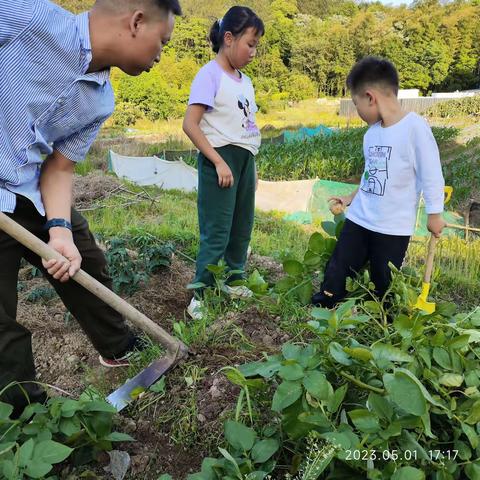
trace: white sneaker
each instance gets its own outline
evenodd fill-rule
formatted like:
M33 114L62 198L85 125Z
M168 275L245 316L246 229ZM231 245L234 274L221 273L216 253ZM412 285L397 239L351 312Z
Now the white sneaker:
M203 302L193 297L187 309L187 311L191 318L195 320L201 320L203 317Z
M245 286L228 286L227 284L226 288L227 292L231 297L236 298L249 298L253 297L253 292Z

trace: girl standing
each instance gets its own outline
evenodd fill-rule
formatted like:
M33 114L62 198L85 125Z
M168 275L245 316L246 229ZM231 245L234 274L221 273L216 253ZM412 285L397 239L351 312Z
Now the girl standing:
M257 182L255 158L261 143L261 136L255 120L257 109L252 81L240 71L254 59L259 41L264 34L264 23L250 8L235 6L228 11L224 18L215 22L210 33L210 39L216 58L204 66L197 75L192 85L189 103L183 126L185 132L200 152L198 158L199 185L198 190L198 212L200 232L200 247L197 259L195 283L200 282L208 286L213 285L213 275L206 269L209 264L216 265L223 258L230 270L244 270L254 219L255 191ZM201 290L197 292L187 310L193 318L201 318ZM242 296L252 293L244 287L230 287L230 293ZM239 279L231 277L231 281Z

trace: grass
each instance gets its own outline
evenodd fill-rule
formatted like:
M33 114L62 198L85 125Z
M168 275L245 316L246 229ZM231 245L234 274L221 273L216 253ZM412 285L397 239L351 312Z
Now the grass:
M267 126L272 127L277 130L292 129L297 129L300 127L310 127L317 126L321 124L327 126L336 128L357 127L364 125L363 121L359 118L350 118L342 117L338 115L340 103L339 99L329 99L323 98L316 100L306 100L292 106L285 104L280 105L276 108L272 107L267 114L261 113L257 114L257 118L260 128Z
M363 137L367 128L351 128L334 131L331 136L318 136L306 141L297 141L285 144L267 144L262 147L257 157L258 168L260 177L265 180L275 181L320 178L326 180L344 181L360 175L364 170ZM433 133L441 149L447 148L459 133L456 128L433 127Z
M366 129L359 127L336 130L329 136L318 136L310 139L278 144L274 143L264 143L256 159L260 177L265 180L275 181L320 178L328 180L344 181L360 175L363 170L364 161L363 156L363 137ZM150 156L154 155L163 156L168 151L167 159L176 159L181 158L189 164L196 167L196 151L191 144L183 145L172 138L168 144L149 141L143 137L138 138L124 138L113 144L109 141L97 142L85 162L77 166L77 172L83 175L96 168L106 169L106 161L109 149L113 149L118 153L129 156ZM434 127L433 132L441 149L446 151L459 132L456 128ZM270 131L275 136L278 132L274 129Z
M198 248L198 226L195 195L174 191L161 191L152 187L147 190L154 196L159 195L158 202L152 206L147 202L124 208L120 207L121 200L107 199L108 208L85 213L93 231L105 237L137 236L148 232L161 241L172 241L185 254L194 259ZM219 443L219 433L214 429L206 434L198 421L200 384L207 374L197 360L182 365L166 377L167 391L163 394L149 392L128 411L133 416L148 415L161 431L169 431L171 439L180 446L208 449ZM477 305L480 294L480 240L468 243L458 238L445 238L439 243L436 264L436 284L432 292L433 298L455 301L462 311ZM203 321L177 321L176 334L195 347L226 345L239 354L250 351L251 346L240 325L233 324L215 331L210 328L215 321L231 312L238 316L253 305L248 302L230 302L223 304L212 302L207 305L207 314ZM144 133L145 137L104 140L96 145L87 161L77 167L77 173L84 174L99 166L105 166L108 147L128 155L150 155L166 149L185 147L184 140L180 134L180 120L156 125L138 125L139 133ZM252 244L254 252L281 260L287 255L301 259L312 231L320 229L318 224L306 227L283 221L283 214L257 212ZM298 107L281 109L259 116L260 125L273 125L269 132L272 136L282 128L304 126L304 118L310 118L312 126L321 123L333 126L346 126L345 121L337 117L334 103L320 104L306 102ZM457 187L456 198L464 198L478 180L476 174L480 141L465 145L458 145L448 150L446 176ZM293 337L302 339L304 322L309 318L309 307L301 307L291 296L272 303L266 301L254 304L256 308L278 322L279 329ZM319 146L318 159L329 157L341 162L346 154L355 150L356 168L361 168L361 130L351 130L349 141L342 145ZM427 239L411 242L406 263L422 270L427 249ZM152 346L140 356L125 376L133 376L162 352L157 347ZM282 146L283 154L291 147L292 157L303 155L303 160L317 154L302 142L294 147ZM104 377L87 370L87 375L101 392L109 393L110 385L106 385ZM452 140L452 130L437 130L443 151ZM273 176L279 160L272 154L270 169ZM129 185L130 190L141 191L137 187ZM228 417L233 412L223 412L222 416ZM291 180L286 169L282 175ZM169 404L162 408L161 401ZM158 143L167 139L168 144Z
M111 208L86 213L94 231L106 236L134 236L148 232L163 241L174 241L178 248L189 257L195 258L198 247L198 226L196 208L196 195L172 191L160 192L159 201L153 208L146 203L133 206L127 209L119 208L115 200L108 201ZM258 157L259 170L262 177L269 179L289 179L321 176L336 179L360 172L362 167L361 139L364 129L352 129L335 134L331 139L320 138L309 142L300 142L284 145L266 145ZM436 263L443 272L438 293L445 298L454 300L468 307L474 305L480 292L477 282L479 266L480 250L476 243L470 244L454 239L444 239L440 245ZM452 142L459 132L453 128L434 128L434 132L441 149L446 182L455 187L452 208L464 208L478 189L479 173L480 138L476 138L464 144ZM252 247L256 253L282 259L286 254L299 258L303 253L310 233L319 227L318 223L306 228L282 220L283 214L257 212ZM161 150L161 145L131 139L124 139L124 153L135 155L150 155ZM97 145L85 163L76 167L79 174L88 173L96 164L105 163L105 149ZM408 253L411 265L422 266L426 247L413 243ZM188 329L187 336L206 339L205 325ZM295 315L295 308L291 309L284 316ZM152 194L157 195L159 191L152 187ZM281 119L282 113L271 113ZM343 168L337 168L340 162Z
M451 237L443 237L437 246L435 258L435 275L436 290L435 295L442 299L457 303L462 310L468 310L478 305L478 299L480 295L480 247L480 239L468 242L458 237ZM411 241L406 264L419 269L422 273L427 250L427 239Z
M173 241L186 254L195 257L198 246L198 223L196 205L196 194L187 194L177 191L161 191L156 188L152 187L147 190L154 196L160 193L160 197L154 207L148 202L124 208L118 207L121 200L111 199L106 202L109 207L91 212L84 212L93 231L105 237L137 236L141 234L148 233L163 241ZM262 255L280 256L288 250L299 255L305 250L305 246L308 240L308 231L297 225L283 220L280 214L270 214L256 211L256 226L253 236L252 247L255 252ZM138 187L128 186L133 190L142 191Z
M337 128L363 125L361 118L349 119L338 115L340 102L338 99L311 99L292 104L281 102L272 104L267 113L257 112L257 124L261 129L267 126L267 130L279 132L288 129L296 129L300 127L310 127L322 124L331 127ZM160 141L180 142L183 146L191 145L188 137L183 133L182 128L183 119L161 120L154 122L142 118L133 126L125 131L126 136L150 135ZM120 132L117 128L108 128L109 122L107 128L102 131L102 138L118 136Z
M444 175L447 184L453 185L455 190L452 201L453 207L466 208L469 204L471 199L476 197L479 189L480 175L480 138L474 138L466 143L457 145L447 153L447 161L444 166Z

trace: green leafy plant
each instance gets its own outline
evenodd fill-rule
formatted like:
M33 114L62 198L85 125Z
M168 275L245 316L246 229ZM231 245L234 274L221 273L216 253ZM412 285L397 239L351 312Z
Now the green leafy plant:
M133 259L127 247L128 243L125 239L117 238L112 238L107 242L108 248L105 254L108 266L109 273L113 280L113 287L116 292L122 292L128 294L132 294L138 289L140 284L146 280L147 276L139 267L137 262Z
M475 194L480 179L479 166L479 159L478 154L480 150L480 139L474 138L464 145L458 148L452 161L448 162L443 166L444 170L445 180L448 184L453 186L455 192L452 203L456 207L461 206L465 206Z
M257 296L261 297L267 294L269 290L269 285L267 281L263 277L258 270L254 270L243 283L244 287L245 286Z
M262 389L265 385L261 379L247 379L236 367L226 367L222 369L229 381L241 388L240 394L238 398L235 414L235 420L240 421L240 416L245 404L246 404L248 416L252 426L254 423L254 419L251 396L251 391L253 390Z
M56 297L56 292L52 287L46 286L41 286L43 287L38 287L32 290L28 293L25 300L32 303L36 303L40 301L47 302L51 300Z
M267 144L262 147L257 158L257 163L260 177L270 181L295 180L317 178L336 180L345 179L360 174L363 168L364 160L362 154L362 139L365 132L365 128L355 128L336 131L331 135L313 137L307 140L295 141L284 144Z
M37 479L46 477L52 470L53 466L70 458L75 464L80 465L95 460L100 452L111 450L114 442L132 441L134 439L128 435L113 431L113 418L116 413L116 409L104 401L87 399L75 400L58 397L50 399L46 405L34 404L29 405L18 419L10 419L14 407L0 402L0 477L8 480Z
M40 301L47 302L52 299L56 297L57 293L55 291L52 287L37 287L30 291L25 298L27 302L35 303Z
M383 308L378 301L350 299L334 310L314 309L308 327L316 337L307 345L286 344L279 355L268 356L265 360L245 365L239 369L246 379L260 377L276 386L270 409L280 416L285 441L293 444L293 449L301 451L308 436L314 431L318 439L333 444L335 453L330 460L336 478L402 479L413 478L478 479L480 460L478 429L480 422L480 396L477 391L480 384L480 337L476 328L480 323L478 311L467 314L456 314L452 304L439 304L434 314L427 315L413 309L411 300L418 292L401 272L394 272L393 304ZM395 312L392 323L385 323L382 311Z
M437 104L430 108L426 113L430 116L445 118L451 118L461 116L469 116L476 117L480 116L480 97L476 94L475 96L445 101Z
M272 437L259 438L254 429L250 428L239 422L228 420L224 427L225 438L228 444L226 448L218 448L223 458L207 458L203 460L201 472L189 475L187 480L221 480L225 479L252 480L263 480L274 470L276 463L274 457L280 447L278 440Z
M271 181L296 180L319 178L326 180L345 181L362 174L364 166L362 143L366 128L336 129L330 136L320 135L304 140L278 144L272 143L262 145L257 158L257 162L259 174L262 179ZM434 127L433 132L438 143L442 145L454 140L458 133L458 128Z
M225 299L230 297L229 286L244 285L246 281L242 280L239 280L238 277L244 274L243 270L230 270L223 259L218 262L218 265L208 265L207 270L213 275L214 285L211 287L207 287L203 282L191 283L186 287L190 290L204 289L204 302L213 308L218 307Z
M230 270L225 261L223 259L219 261L218 265L208 265L207 270L212 274L214 281L214 286L207 290L219 299L229 295L228 285L244 285L244 280L232 280L245 273L241 270ZM199 282L195 283L189 284L187 288L193 290L206 288L206 284Z
M174 247L170 244L159 244L153 235L146 234L131 238L125 238L113 237L107 241L108 248L106 252L106 256L109 272L113 280L114 291L121 292L129 295L137 291L141 284L147 281L150 276L161 268L170 266Z
M146 233L132 238L131 243L139 252L139 259L146 273L150 275L155 273L162 268L168 268L171 264L174 247L173 243L159 243L157 238L150 234Z
M286 258L283 262L283 266L286 276L279 280L276 284L274 289L278 294L287 296L292 295L305 306L310 303L314 287L314 278L319 276L323 270L335 247L336 243L344 224L344 214L335 217L334 222L322 222L322 228L331 237L325 237L321 234L317 232L310 237L307 250L302 261L292 258Z

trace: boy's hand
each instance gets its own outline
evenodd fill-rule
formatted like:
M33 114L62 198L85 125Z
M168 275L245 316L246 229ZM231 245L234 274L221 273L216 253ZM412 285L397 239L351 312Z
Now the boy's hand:
M352 201L351 196L334 196L327 199L330 204L330 210L332 214L337 215L343 213L345 209L351 202Z
M446 222L444 220L442 216L442 214L432 214L428 215L428 220L427 227L430 232L437 238L439 238L440 237L443 230L446 226Z
M333 196L328 199L328 202L340 203L341 204L345 207L349 206L352 200L352 197L349 195L345 196Z
M68 229L62 228L50 228L50 237L49 246L64 256L69 261L65 262L59 261L53 259L47 262L42 260L43 266L47 269L48 273L58 280L63 283L66 282L77 273L80 268L82 260L81 256L73 241L72 233Z
M233 174L230 168L226 162L222 160L222 161L216 164L216 169L218 177L218 183L221 188L231 188L234 184L234 179Z

